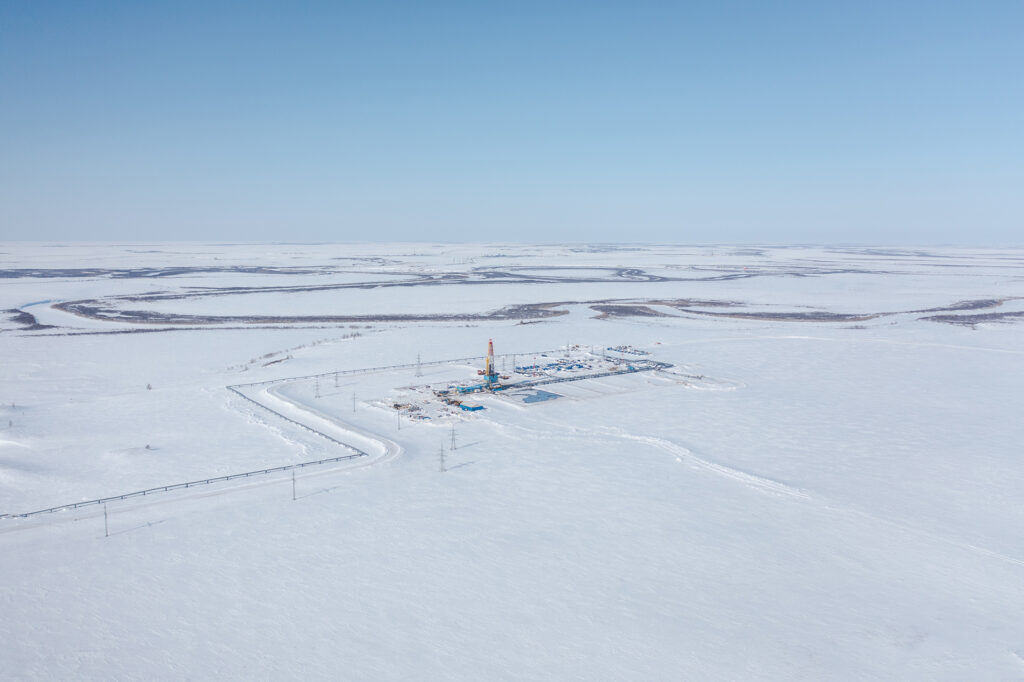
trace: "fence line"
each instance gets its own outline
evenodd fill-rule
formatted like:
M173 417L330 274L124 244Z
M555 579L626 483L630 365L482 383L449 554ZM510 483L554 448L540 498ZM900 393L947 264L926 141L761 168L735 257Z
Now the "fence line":
M557 383L569 382L613 376L620 376L625 374L668 369L674 365L668 363L650 360L646 360L630 364L624 369L609 371L583 376L573 376L553 377L524 382L509 388L520 387L529 388Z
M66 510L70 510L159 493L239 479L337 462L368 456L366 452L342 442L307 425L290 418L245 395L234 387L227 388L245 399L289 422L305 429L353 452L353 454L294 464L268 468L252 471L156 487L108 497L66 504L25 513L0 514L0 519L11 518L26 518Z
M337 439L289 417L275 410L246 395L239 390L237 386L228 386L227 389L240 396L244 399L265 410L290 423L296 425L324 438L336 444L354 451L360 456L369 454L356 448ZM248 385L240 385L244 387Z
M228 389L242 398L292 424L307 430L353 452L353 454L294 464L156 487L108 497L65 504L29 512L0 514L0 520L11 518L25 518L133 498L216 483L348 460L369 455L367 453L285 415L246 395L237 389L283 382L345 374L352 374L440 365L485 359L486 355L470 357L349 370L342 370L310 375L277 379L227 386ZM625 370L578 378L590 378L672 367L667 363L649 360L635 362L653 365L641 369L630 366ZM564 348L524 353L510 353L500 354L495 357L519 357L563 352ZM527 383L534 386L576 380L576 377L560 377ZM621 358L610 358L622 363Z
M50 508L23 513L4 514L0 515L0 519L9 518L26 518L66 510L70 510L88 506L99 505L109 502L123 500L198 486L284 471L358 458L367 455L359 451L358 453L331 458L246 472L151 488L108 497L56 506Z
M471 356L469 357L391 365L367 368L331 371L315 374L280 378L248 383L237 384L227 387L231 389L265 385L283 382L324 377L330 377L336 375L347 375L368 373L401 369L412 369L420 367L444 365L459 362L477 361L484 360L487 356ZM502 358L523 357L531 355L562 353L566 349L560 349L536 351L524 353L508 353L496 354L495 358Z

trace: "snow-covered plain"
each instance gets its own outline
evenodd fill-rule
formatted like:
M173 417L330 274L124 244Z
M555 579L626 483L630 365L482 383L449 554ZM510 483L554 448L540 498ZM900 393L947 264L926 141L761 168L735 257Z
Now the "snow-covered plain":
M0 677L8 679L182 678L505 679L1024 679L1024 250L692 246L347 244L2 244L0 264L0 516L159 486L337 456L343 448L244 399L226 386L281 380L240 390L271 408L368 452L368 457L298 471L293 502L290 472L108 503L108 538L101 506L0 520ZM528 405L483 395L484 411L437 423L413 423L380 406L401 387L473 377L466 362L287 381L291 377L482 355L490 337L499 353L524 354L566 345L637 346L675 370L556 385L560 399Z

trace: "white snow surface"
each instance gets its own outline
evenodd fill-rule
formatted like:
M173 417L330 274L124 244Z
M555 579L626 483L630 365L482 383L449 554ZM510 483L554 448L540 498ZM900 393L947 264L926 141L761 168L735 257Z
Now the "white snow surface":
M955 324L926 318L1024 311L1024 250L764 246L421 244L0 244L0 480L0 525L0 678L15 679L671 680L675 679L1024 679L1024 318L1011 315ZM636 346L674 369L544 386L562 398L529 404L487 394L473 396L486 410L416 423L383 406L412 387L472 379L482 363L432 361L483 355L491 337L498 353L516 353L519 365L562 345ZM282 472L107 503L95 505L22 518L26 512L172 484L340 456L348 451L302 425L367 452L365 457L295 471ZM52 306L87 299L107 309L206 316L192 323L82 317ZM567 314L537 319L466 317L516 305L548 303ZM591 305L645 306L662 315L600 314ZM428 275L437 284L350 288L362 282L408 282ZM971 300L982 308L924 312ZM314 316L366 316L358 321L317 321ZM330 373L394 365L408 367L365 373ZM420 316L406 321L368 319L393 314ZM799 319L801 312L852 317ZM19 311L50 327L30 327Z

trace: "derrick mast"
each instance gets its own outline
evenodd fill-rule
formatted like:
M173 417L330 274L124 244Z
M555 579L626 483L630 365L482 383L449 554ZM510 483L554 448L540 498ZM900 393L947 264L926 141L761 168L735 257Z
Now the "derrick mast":
M484 373L485 381L488 387L492 387L497 383L498 375L494 360L493 340L489 340L488 351L486 358L485 369Z

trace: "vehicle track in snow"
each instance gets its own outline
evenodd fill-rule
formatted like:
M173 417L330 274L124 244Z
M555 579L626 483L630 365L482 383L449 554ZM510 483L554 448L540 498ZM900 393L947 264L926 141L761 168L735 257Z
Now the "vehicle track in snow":
M645 445L671 454L677 462L690 465L694 469L736 482L762 494L789 499L796 502L810 504L822 511L846 517L883 525L893 530L912 535L924 540L937 543L1018 567L1024 567L1024 560L960 539L952 538L900 521L887 518L824 498L807 490L765 477L740 470L708 460L697 455L692 449L664 438L634 434L618 427L573 428L573 435L568 435L562 430L538 430L525 427L502 424L501 428L518 430L544 440L574 440L589 434L621 439Z
M689 464L695 468L707 471L721 477L730 479L763 493L785 496L807 500L811 499L810 493L785 483L713 462L698 456L690 449L666 439L650 436L636 435L616 427L598 427L592 430L598 433L645 444L673 455L678 462Z

